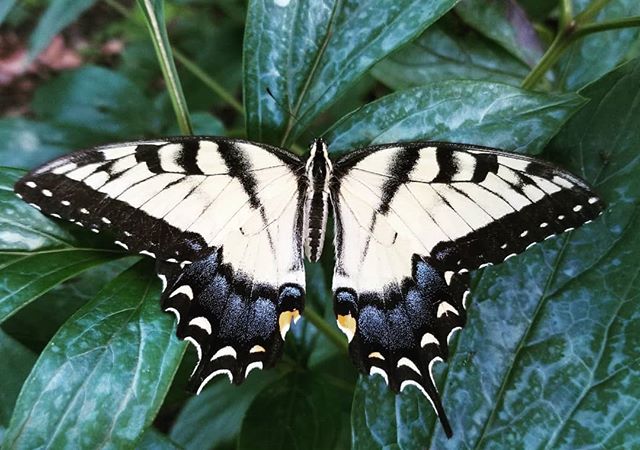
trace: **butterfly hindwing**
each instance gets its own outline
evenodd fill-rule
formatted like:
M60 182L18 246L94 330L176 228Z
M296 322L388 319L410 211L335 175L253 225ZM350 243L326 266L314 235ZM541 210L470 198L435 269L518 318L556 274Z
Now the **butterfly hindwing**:
M294 156L275 148L230 139L187 137L109 146L73 153L53 161L25 176L15 186L16 192L26 201L53 217L66 219L95 232L109 231L117 245L127 250L156 258L158 275L163 284L162 307L178 317L177 334L195 345L200 359L192 380L194 390L200 390L213 375L224 374L239 384L252 369L271 367L280 354L285 333L291 321L298 318L304 307L304 272L301 235L304 180L297 175L302 163Z
M603 203L581 180L548 164L529 158L480 147L428 142L386 145L350 153L335 163L331 193L336 225L336 261L333 284L335 309L339 326L349 338L352 358L363 373L381 375L394 391L411 384L423 392L432 403L448 435L451 431L432 378L432 364L448 357L448 342L453 333L465 325L469 271L500 262L555 234L570 230L596 217L603 210Z

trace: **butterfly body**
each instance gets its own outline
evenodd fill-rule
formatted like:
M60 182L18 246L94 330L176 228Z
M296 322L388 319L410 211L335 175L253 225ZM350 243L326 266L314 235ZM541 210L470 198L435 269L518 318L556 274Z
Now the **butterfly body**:
M365 148L331 162L325 142L314 140L305 163L284 149L238 140L214 137L181 137L100 147L63 156L26 175L14 187L19 196L51 217L65 219L98 233L109 231L118 247L156 258L156 271L162 283L161 308L177 316L177 335L195 345L199 360L192 376L192 388L198 392L216 375L226 375L233 383L242 383L252 370L272 367L280 357L286 333L304 312L305 278L303 257L315 263L323 252L328 214L332 210L335 226L334 309L338 326L347 337L352 360L362 373L380 376L396 392L411 386L426 395L448 435L452 434L433 376L433 364L448 359L451 336L465 325L470 271L503 261L552 236L589 222L603 211L603 203L582 180L547 163L485 147L435 142L398 143Z

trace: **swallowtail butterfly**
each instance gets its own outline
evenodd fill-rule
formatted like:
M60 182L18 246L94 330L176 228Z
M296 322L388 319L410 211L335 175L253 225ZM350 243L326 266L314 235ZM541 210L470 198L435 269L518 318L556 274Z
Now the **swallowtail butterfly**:
M322 139L313 141L306 163L283 149L241 140L212 137L179 137L101 147L63 156L26 175L15 185L16 194L49 216L67 220L96 232L109 232L122 249L156 258L156 272L162 283L161 307L177 317L177 335L193 344L200 358L192 376L192 387L198 394L213 377L224 374L235 384L242 383L252 370L273 367L281 353L286 333L303 312L305 291L304 256L315 263L322 253L329 207L333 212L335 231L334 307L338 326L348 338L351 357L360 371L381 376L395 393L413 385L429 399L448 436L452 434L432 374L433 363L447 359L449 339L466 323L469 271L504 261L543 240L591 221L603 211L603 203L583 181L542 161L489 148L438 142L421 142L381 145L355 151L332 163Z

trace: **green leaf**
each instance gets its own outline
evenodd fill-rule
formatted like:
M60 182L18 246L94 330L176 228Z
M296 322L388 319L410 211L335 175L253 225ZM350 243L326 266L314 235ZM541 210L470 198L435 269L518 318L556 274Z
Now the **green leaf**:
M68 142L69 134L63 129L54 125L17 117L0 119L0 166L19 167L34 167L65 153L69 146Z
M281 449L325 449L348 448L350 429L348 413L353 393L351 386L331 382L317 373L305 372L292 372L284 378L273 383L261 392L253 402L244 419L238 445L239 449L269 448L274 450Z
M121 255L117 252L87 247L79 240L18 198L13 192L13 184L24 172L11 169L0 169L0 322L6 319L27 304L65 280L94 266L111 260Z
M559 84L567 90L576 90L597 79L614 68L624 60L630 47L640 36L640 27L631 28L595 33L577 41L564 53L558 65L557 74ZM636 0L610 0L597 16L594 22L599 22L640 15L640 3ZM592 0L574 0L574 7L576 12L582 11L590 4Z
M4 20L7 16L16 3L17 0L5 0L4 2L0 4L0 24L2 24Z
M164 15L164 0L138 0L138 4L144 13L147 25L156 53L172 103L178 124L182 134L193 134L193 131L187 106L173 58L172 52L167 33Z
M172 440L186 449L200 450L217 448L232 443L237 439L243 419L247 411L257 395L267 386L280 378L280 373L275 370L270 370L253 374L240 386L231 385L225 378L216 382L206 389L199 395L191 398L184 406L172 427L170 435Z
M534 93L503 84L475 81L444 81L391 94L367 105L346 116L326 133L332 152L340 152L363 145L415 140L444 140L454 142L471 143L530 153L538 153L571 114L583 104L583 100L575 94L553 95Z
M93 66L85 66L80 69L65 73L42 86L37 90L31 107L42 121L81 130L86 134L93 133L105 141L122 139L131 140L143 137L148 134L156 134L159 125L155 117L153 104L136 85L120 74L104 68Z
M543 49L537 34L523 9L513 0L464 0L454 9L458 15L468 24L486 36L494 41L529 65L533 67L542 56Z
M27 348L1 330L0 331L0 354L3 356L0 359L0 373L2 373L2 377L0 377L0 442L2 442L14 408L15 403L21 388L36 360L36 356Z
M244 96L248 137L262 142L289 144L323 111L333 102L348 92L351 87L368 69L385 56L417 35L454 5L457 0L388 0L372 3L364 3L353 0L324 0L320 1L300 0L252 0L249 5L244 43Z
M518 86L530 71L528 67L496 44L475 31L458 26L450 16L446 16L424 32L419 38L383 60L373 68L373 75L388 86L396 90L423 85L431 82L455 79L468 79L501 82Z
M43 352L22 389L5 441L5 446L12 448L29 448L42 447L65 448L73 447L96 448L108 442L115 447L132 446L150 424L159 408L181 359L185 346L174 335L172 317L161 312L158 305L159 287L150 263L146 260L139 263L105 286L92 302L83 307L62 327Z
M151 427L146 430L139 441L136 445L136 450L175 450L183 448L173 442L165 435Z
M106 282L114 278L140 259L137 255L113 260L109 262L92 267L55 286L21 309L8 320L2 323L2 328L8 333L30 349L38 353L43 349L62 325L81 307L94 297Z
M636 428L640 416L637 400L640 396L640 361L638 357L640 314L636 299L640 280L637 260L640 244L639 226L640 166L637 150L640 146L640 91L640 60L622 67L579 93L591 101L567 123L544 154L590 181L609 206L603 217L577 230L546 242L497 267L486 270L473 290L467 326L460 334L457 347L439 384L444 387L444 403L455 433L453 439L447 441L433 414L421 421L425 431L405 443L404 448L513 448L528 447L563 448L633 448L640 444ZM398 426L361 421L355 433L356 440L371 442L376 436L387 436L386 443L398 442L408 435L410 423ZM375 397L361 385L355 394L365 398L354 405L354 414L370 418L374 413ZM394 409L400 414L412 407L400 395Z
M36 28L30 36L29 49L29 58L33 59L48 46L53 37L74 21L85 11L95 4L97 0L51 0L45 12L38 22Z

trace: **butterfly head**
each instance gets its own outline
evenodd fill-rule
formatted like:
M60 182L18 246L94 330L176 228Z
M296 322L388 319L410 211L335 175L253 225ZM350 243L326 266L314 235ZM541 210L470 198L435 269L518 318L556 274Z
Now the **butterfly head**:
M310 144L310 153L306 165L306 171L307 175L310 180L324 180L330 177L333 169L332 164L329 158L327 145L322 138L317 138Z

